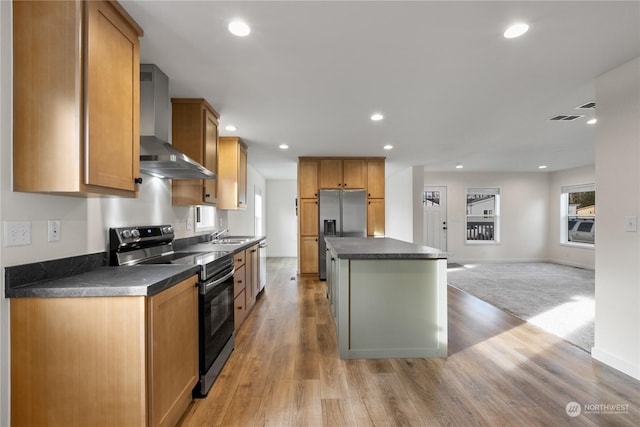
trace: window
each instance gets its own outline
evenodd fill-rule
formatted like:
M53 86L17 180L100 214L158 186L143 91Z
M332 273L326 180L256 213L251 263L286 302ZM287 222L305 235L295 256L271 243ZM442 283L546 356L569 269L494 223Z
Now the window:
M466 242L499 242L499 220L500 188L468 188L466 196Z
M432 207L439 206L440 204L440 191L424 191L423 194L423 205L425 206Z
M595 188L595 184L584 184L586 185L568 186L561 187L561 228L560 232L561 236L561 243L569 244L593 246L595 243L595 219L596 211Z

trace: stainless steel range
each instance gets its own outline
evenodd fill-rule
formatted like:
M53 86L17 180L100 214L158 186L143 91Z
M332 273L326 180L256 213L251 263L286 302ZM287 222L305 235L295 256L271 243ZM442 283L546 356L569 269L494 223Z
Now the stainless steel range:
M173 251L174 230L169 224L159 226L137 226L114 228L109 229L109 244L110 264L115 266L145 264L191 264L200 266L199 279L199 352L200 380L193 392L194 397L205 397L233 349L235 340L234 333L234 298L233 281L234 271L233 252L219 251L204 252L200 251Z

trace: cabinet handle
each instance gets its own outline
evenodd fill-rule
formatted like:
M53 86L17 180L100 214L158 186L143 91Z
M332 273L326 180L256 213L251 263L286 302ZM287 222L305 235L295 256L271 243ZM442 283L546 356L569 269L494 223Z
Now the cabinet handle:
M134 183L137 184L142 184L143 180L142 177L137 177L135 178L134 179Z
M317 201L314 202L317 206L318 202Z
M241 284L242 282L242 280L238 280L238 283Z
M371 201L368 201L369 206L371 203Z
M257 249L254 249L250 252L254 253L257 252Z
M371 197L371 193L368 193L368 197Z
M205 198L210 198L210 194L205 194Z

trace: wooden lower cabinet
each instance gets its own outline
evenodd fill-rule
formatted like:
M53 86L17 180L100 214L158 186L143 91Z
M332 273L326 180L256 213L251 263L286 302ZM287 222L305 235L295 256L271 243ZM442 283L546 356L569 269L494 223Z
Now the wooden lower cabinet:
M369 199L367 202L367 236L381 237L385 235L385 199Z
M319 274L318 236L302 236L300 239L300 251L299 266L300 274Z
M234 254L234 263L235 267L234 282L234 329L236 334L246 318L248 314L255 304L257 295L260 291L259 286L260 256L259 258L259 243Z
M191 400L191 391L197 382L198 370L198 309L197 278L194 276L152 297L138 296L63 298L11 298L11 426L154 426L175 425Z

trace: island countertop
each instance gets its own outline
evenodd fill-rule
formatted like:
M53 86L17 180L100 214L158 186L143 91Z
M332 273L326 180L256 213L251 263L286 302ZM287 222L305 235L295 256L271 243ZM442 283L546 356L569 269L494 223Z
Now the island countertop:
M390 238L370 238L348 237L328 237L325 239L328 248L334 252L338 258L343 259L447 259L448 253L435 248L424 246Z

